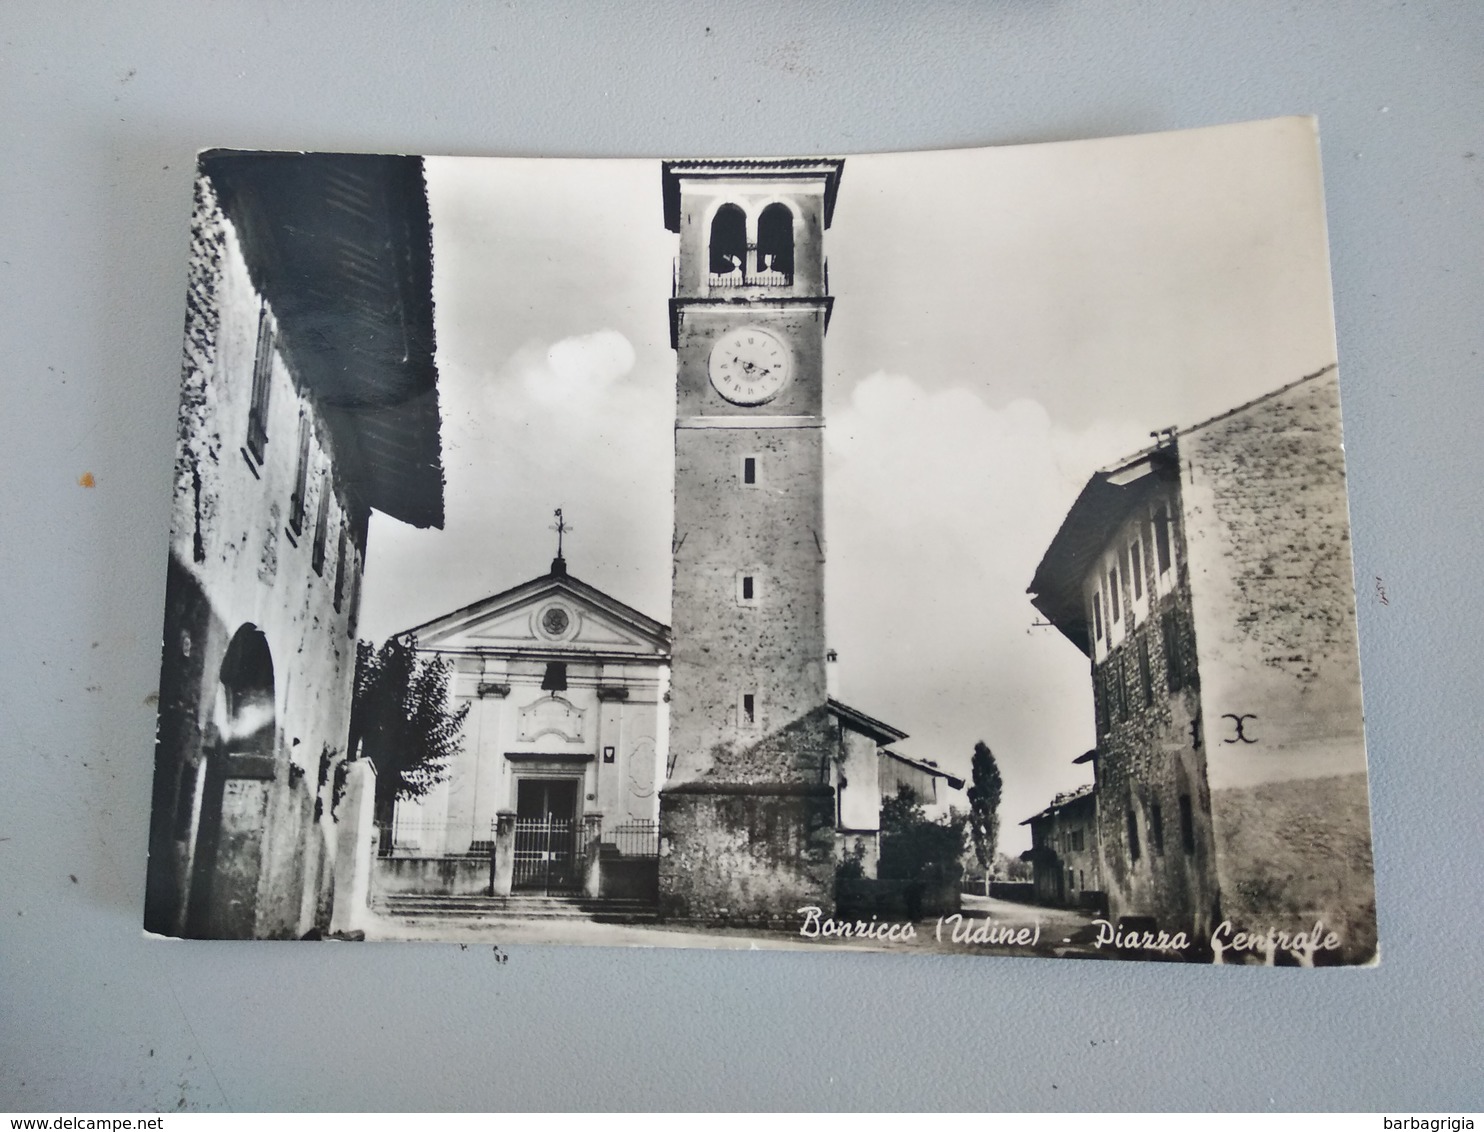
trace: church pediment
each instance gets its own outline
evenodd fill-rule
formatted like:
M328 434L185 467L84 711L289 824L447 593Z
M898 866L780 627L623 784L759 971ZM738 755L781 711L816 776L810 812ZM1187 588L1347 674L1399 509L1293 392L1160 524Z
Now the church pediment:
M409 631L421 646L448 652L473 651L496 654L507 651L608 655L615 654L663 659L669 656L669 628L569 575L553 573L439 618Z

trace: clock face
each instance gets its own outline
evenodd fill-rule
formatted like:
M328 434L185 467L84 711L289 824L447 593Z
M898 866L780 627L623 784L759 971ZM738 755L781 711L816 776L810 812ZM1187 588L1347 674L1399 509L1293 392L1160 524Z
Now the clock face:
M792 356L786 343L774 333L755 326L745 326L726 332L715 343L709 359L709 375L714 388L728 401L742 405L758 405L771 400L785 387L791 375Z

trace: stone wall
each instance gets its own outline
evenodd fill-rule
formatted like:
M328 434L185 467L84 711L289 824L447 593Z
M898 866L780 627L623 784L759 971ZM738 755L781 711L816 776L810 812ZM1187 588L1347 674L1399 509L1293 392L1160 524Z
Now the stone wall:
M263 304L249 277L234 227L219 207L209 181L200 178L193 221L173 513L145 927L163 934L182 934L194 925L228 925L229 934L279 938L299 935L328 916L334 839L330 765L344 758L366 519L336 480L328 429L276 348L271 355L261 461L249 448L248 421ZM271 774L219 792L231 813L223 824L209 790L208 762L223 747L220 675L230 642L243 633L262 633L272 658ZM306 421L308 474L302 508L295 508L301 421ZM190 910L209 898L215 876L234 893L230 908ZM221 838L214 863L196 851Z
M668 919L716 924L789 927L799 923L798 909L812 904L830 912L834 906L835 863L834 796L829 786L776 787L764 793L758 786L733 787L692 784L665 791L662 796L659 883L661 915Z
M1145 596L1136 600L1128 570L1119 570L1121 626L1114 645L1092 669L1098 740L1096 804L1100 879L1111 917L1152 918L1170 932L1185 930L1194 938L1205 936L1216 922L1217 883L1202 733L1198 726L1200 677L1192 615L1188 557L1183 539L1178 492L1172 483L1140 509L1133 526L1119 531L1113 542L1125 555L1136 541L1141 551ZM1160 572L1151 525L1144 520L1161 509L1170 519L1170 569Z
M713 750L751 747L826 704L825 656L822 435L819 429L678 429L676 436L676 544L672 607L674 641L671 673L670 752L675 764L671 782L695 781L713 762ZM742 460L755 454L762 486L742 485ZM755 596L749 601L740 596L740 578L752 576ZM754 720L743 719L743 695L754 695Z
M1265 932L1270 926L1282 931L1309 931L1317 921L1339 936L1340 947L1315 957L1318 962L1365 963L1375 956L1377 939L1366 776L1352 775L1296 780L1213 792L1213 807L1219 819L1218 857L1223 863L1222 914L1238 930ZM1265 962L1266 956L1243 956Z
M1242 918L1241 928L1299 929L1292 917L1315 915L1346 926L1348 953L1366 959L1375 937L1362 719L1352 574L1336 371L1332 368L1181 435L1179 442L1201 686L1201 704L1224 915Z
M460 895L489 895L491 879L490 857L447 856L443 857L377 857L372 864L370 891L374 895L406 893Z

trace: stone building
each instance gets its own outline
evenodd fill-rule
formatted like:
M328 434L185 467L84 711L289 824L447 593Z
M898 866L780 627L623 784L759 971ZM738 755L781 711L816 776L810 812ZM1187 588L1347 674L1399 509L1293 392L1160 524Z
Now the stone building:
M827 701L828 719L836 745L827 781L834 788L837 805L835 821L838 859L859 859L864 876L875 878L880 855L881 803L905 788L920 805L937 808L948 801L948 790L962 790L964 782L930 762L914 759L890 749L889 744L906 739L908 734L830 697Z
M595 842L611 857L644 859L652 876L657 845L658 793L666 766L669 628L569 574L560 553L548 573L402 633L421 653L451 664L450 708L468 704L463 752L450 763L446 780L423 799L399 802L382 838L374 885L376 892L479 893L489 889L491 856L504 823L505 843L499 847L510 855L507 890L555 895L583 893L587 845Z
M800 905L833 906L836 792L829 779L835 749L826 702L823 493L823 345L833 299L827 294L824 244L844 164L837 160L697 160L664 163L662 170L664 220L679 239L670 316L677 366L670 740L672 771L661 797L660 895L663 913L680 919L764 923L788 919Z
M1206 942L1225 921L1236 931L1308 931L1319 920L1343 942L1326 961L1365 962L1374 955L1375 931L1367 789L1337 377L1332 366L1194 427L1162 433L1154 447L1091 478L1058 531L1029 586L1035 606L1090 659L1097 737L1094 765L1100 875L1112 916L1148 919Z
M1033 887L1037 904L1101 909L1103 897L1100 882L1096 801L1093 785L1089 784L1071 791L1058 794L1047 808L1020 824L1030 826L1032 847L1026 855L1033 867Z
M200 158L192 229L185 345L168 571L145 926L156 933L216 938L293 937L329 923L338 835L335 818L343 786L357 620L370 508L420 527L442 526L443 497L432 308L430 226L420 158L213 152Z

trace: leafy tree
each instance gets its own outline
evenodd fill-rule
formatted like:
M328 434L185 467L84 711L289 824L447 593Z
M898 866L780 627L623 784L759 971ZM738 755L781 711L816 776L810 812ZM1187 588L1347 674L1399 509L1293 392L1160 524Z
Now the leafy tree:
M379 820L390 820L394 801L422 797L447 778L449 760L462 750L462 730L470 705L448 710L448 680L453 666L434 657L418 657L415 638L390 639L378 650L368 641L358 641L350 731L350 750L371 760L376 769L376 813Z
M1001 852L996 854L996 872L1007 880L1013 882L1025 882L1032 881L1034 876L1033 867L1030 862L1018 856L1013 857Z
M976 855L985 872L985 894L989 893L990 876L995 862L999 828L999 809L1003 784L995 758L988 746L981 740L975 744L971 767L972 784L966 795L970 802L969 823Z
M929 820L910 787L902 783L895 797L883 799L881 810L881 834L878 876L885 879L956 885L963 875L961 859L967 815L954 810L939 820Z

